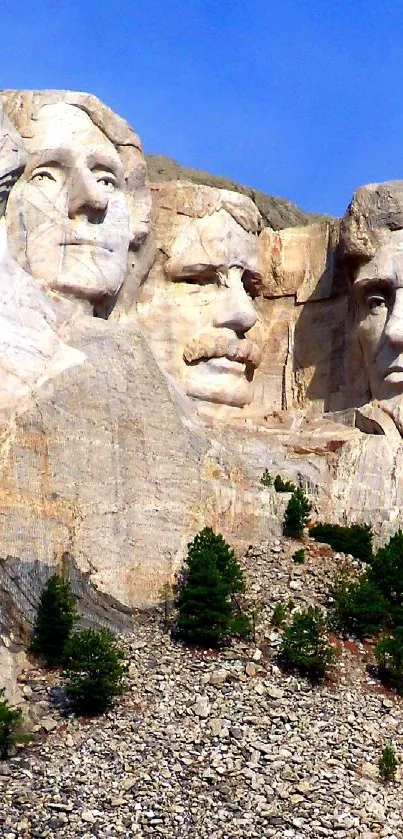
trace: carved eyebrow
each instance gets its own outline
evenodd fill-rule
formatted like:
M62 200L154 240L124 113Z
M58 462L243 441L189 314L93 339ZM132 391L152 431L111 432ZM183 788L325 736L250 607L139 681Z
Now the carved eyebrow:
M169 280L175 282L184 282L205 285L211 282L217 282L217 267L210 265L203 265L199 264L194 266L190 265L183 268L182 269L181 273L169 274Z
M104 152L99 153L90 153L88 156L86 162L90 169L101 168L111 172L116 175L116 177L123 180L124 176L124 172L123 165L119 158L117 158Z
M364 277L354 280L353 284L353 288L362 289L377 289L382 288L387 289L392 286L394 288L398 286L399 282L399 278L395 275L390 277L384 276L376 278L370 277Z
M61 148L56 150L45 150L33 152L29 154L25 175L30 174L37 168L44 166L50 166L60 168L64 165L69 166L71 161L71 156L67 154ZM53 156L56 152L58 156L56 160Z

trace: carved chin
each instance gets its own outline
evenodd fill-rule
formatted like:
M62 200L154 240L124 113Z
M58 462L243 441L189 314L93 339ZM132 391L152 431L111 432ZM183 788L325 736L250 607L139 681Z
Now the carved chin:
M200 361L193 366L188 367L186 382L186 392L188 396L199 400L241 408L251 403L253 396L253 382L247 380L245 365L237 362L233 362L220 358L206 361Z
M59 266L58 272L54 274L44 269L42 265L31 266L31 273L51 289L60 293L94 302L112 296L118 292L123 282L126 271L126 260L113 261L114 254L104 250L98 249L94 252L92 248L83 246L75 249L73 254L66 255Z

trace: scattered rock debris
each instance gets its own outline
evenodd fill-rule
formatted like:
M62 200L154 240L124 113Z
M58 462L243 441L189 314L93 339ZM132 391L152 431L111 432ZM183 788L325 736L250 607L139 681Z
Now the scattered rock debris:
M243 560L250 596L261 605L254 643L235 643L215 654L173 643L155 616L137 627L134 635L121 637L130 664L127 693L107 715L93 720L66 715L58 671L46 673L33 669L22 675L23 694L38 739L29 747L18 748L8 761L0 763L0 836L6 839L101 839L158 837L200 839L333 837L355 839L403 839L403 772L399 767L395 783L380 783L377 762L384 744L392 745L403 760L403 699L383 688L365 668L371 657L371 645L332 638L339 651L338 663L329 680L314 688L302 677L281 672L275 659L281 633L270 624L273 609L277 602L289 603L291 609L311 604L328 605L329 580L336 566L348 559L308 539L304 565L296 565L291 558L297 544L285 538L250 548Z

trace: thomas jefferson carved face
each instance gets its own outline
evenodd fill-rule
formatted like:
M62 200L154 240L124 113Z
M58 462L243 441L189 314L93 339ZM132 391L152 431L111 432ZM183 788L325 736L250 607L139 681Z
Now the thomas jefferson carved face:
M368 372L372 397L382 400L403 394L403 230L385 230L379 233L379 245L373 258L359 267L354 274L353 291L357 306L358 322L358 334Z
M18 263L44 286L54 291L93 302L105 301L119 290L126 275L130 232L129 213L124 192L124 176L122 162L114 146L83 110L73 105L58 103L42 106L34 123L34 135L26 140L28 159L26 170L11 191L7 207L6 217L12 254Z
M226 209L220 209L208 216L184 220L170 249L170 257L163 272L148 278L141 290L138 306L139 317L151 347L162 368L174 378L187 395L197 400L240 407L244 407L252 401L254 372L260 361L260 350L249 333L256 323L257 315L253 302L259 280L258 267L258 240L255 234L244 229Z

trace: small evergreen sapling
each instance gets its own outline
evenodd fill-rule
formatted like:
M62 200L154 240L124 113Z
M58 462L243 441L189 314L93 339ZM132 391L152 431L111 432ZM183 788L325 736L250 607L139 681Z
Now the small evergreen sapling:
M383 634L376 645L374 653L380 672L381 677L385 680L391 682L396 688L399 693L403 693L403 626L397 626L390 635Z
M8 700L4 698L5 692L5 688L0 688L0 759L7 758L10 748L19 743L29 742L32 738L29 734L23 731L23 716L21 708L12 708L9 704Z
M63 662L65 645L78 618L75 605L77 599L72 592L70 582L57 575L53 575L46 584L41 595L37 614L34 626L31 647L34 652L43 657L49 666Z
M283 525L283 535L299 539L303 536L303 531L308 522L311 509L311 504L302 489L298 488L293 493L288 503L285 513Z
M252 640L256 643L256 638L257 632L256 634L257 627L259 623L261 612L261 607L257 600L253 600L250 606L249 616L251 628L251 634Z
M280 602L275 605L271 618L271 623L274 627L278 628L282 628L285 624L287 619L287 608Z
M273 485L273 478L267 469L265 469L265 470L261 478L260 477L260 482L263 486L270 487Z
M387 782L395 779L398 763L394 749L390 746L385 746L382 751L381 756L378 762L378 766L381 779L385 782Z
M170 624L170 614L172 610L174 604L175 598L175 594L173 585L169 582L165 582L161 588L159 594L160 600L162 601L164 617L164 623L165 629L168 629Z
M106 629L97 630L90 628L76 633L72 635L66 645L66 674L68 679L67 690L73 701L76 710L88 714L96 714L105 712L113 703L114 698L124 692L123 682L127 667L123 660L124 656L113 635Z
M296 485L292 482L288 480L284 480L280 475L277 475L274 480L274 488L277 493L286 493L290 492L293 493L297 489Z
M327 636L327 623L325 615L320 608L310 606L305 610L295 614L290 624L285 627L280 648L280 661L288 668L297 670L302 674L307 676L314 681L324 678L327 670L333 663L335 656L335 651L329 643Z

